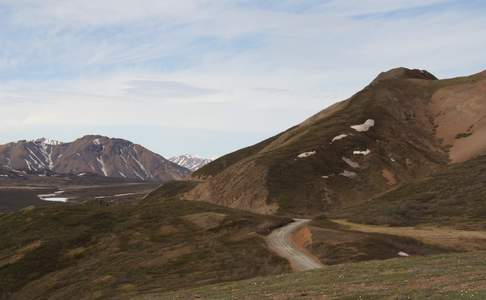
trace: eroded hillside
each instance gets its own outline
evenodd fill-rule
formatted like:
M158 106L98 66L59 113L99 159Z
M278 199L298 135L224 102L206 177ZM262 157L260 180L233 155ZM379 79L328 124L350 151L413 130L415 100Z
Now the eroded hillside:
M484 73L462 78L439 80L426 71L410 70L401 68L382 73L368 86L348 100L338 103L310 118L299 125L263 142L223 157L196 172L194 176L205 181L187 194L187 198L201 200L263 213L273 213L311 216L336 211L354 205L413 180L424 177L444 169L451 163L472 158L485 151L486 142L481 138L486 107L485 80ZM453 125L464 119L460 126Z

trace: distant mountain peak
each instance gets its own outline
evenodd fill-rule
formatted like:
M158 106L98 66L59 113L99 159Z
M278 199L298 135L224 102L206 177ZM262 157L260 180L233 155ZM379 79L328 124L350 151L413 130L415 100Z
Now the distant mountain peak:
M59 145L64 144L64 142L56 140L43 137L32 141L37 144L54 145Z
M49 172L60 174L70 174L91 173L107 177L114 177L141 180L152 180L165 181L184 178L190 171L167 160L163 157L141 146L123 139L113 138L97 135L88 135L71 142L67 143L45 138L28 141L24 140L0 146L0 166L10 170L19 170L34 174L42 174Z
M195 171L201 168L212 161L212 159L204 158L200 157L196 155L188 154L184 154L182 155L176 156L169 158L169 162L170 161L188 169L194 172Z

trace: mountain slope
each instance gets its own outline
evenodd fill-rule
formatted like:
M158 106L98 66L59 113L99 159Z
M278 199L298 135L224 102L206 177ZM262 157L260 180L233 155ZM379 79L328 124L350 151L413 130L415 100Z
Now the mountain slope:
M44 139L40 139L33 141L21 141L0 146L0 163L4 168L42 174L49 173L73 174L92 173L108 177L128 178L142 180L157 180L164 181L183 178L189 174L188 170L173 163L141 146L122 139L117 139L94 135L87 135L70 143L50 142Z
M379 224L398 226L416 226L422 224L434 224L444 226L484 230L486 226L486 204L484 200L486 195L486 187L484 183L486 179L486 155L464 162L451 165L443 171L434 174L403 185L391 191L372 198L358 205L347 208L337 217L347 218L360 223Z
M188 154L183 154L185 155L175 156L168 159L168 160L194 172L195 171L201 168L206 165L212 161L213 160L209 159L202 158Z
M266 213L313 215L340 210L344 207L361 202L373 196L394 188L399 185L446 168L448 164L456 160L453 148L467 141L469 146L465 160L481 153L486 148L486 139L477 138L482 135L482 110L472 109L485 101L486 73L448 80L439 80L426 71L399 68L382 73L369 85L348 100L336 104L283 133L256 145L225 156L195 172L194 178L206 180L187 195L188 199L200 199L228 206ZM464 126L450 129L456 119L465 119ZM476 118L468 118L472 112ZM449 137L451 131L455 138Z

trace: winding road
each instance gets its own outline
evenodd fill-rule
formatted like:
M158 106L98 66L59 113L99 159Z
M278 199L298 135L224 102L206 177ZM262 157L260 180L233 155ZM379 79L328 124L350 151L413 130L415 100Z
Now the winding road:
M304 271L321 268L324 267L318 260L298 247L291 239L291 235L311 221L310 220L302 219L295 219L294 222L288 224L273 231L266 239L269 248L278 255L288 260L295 271Z

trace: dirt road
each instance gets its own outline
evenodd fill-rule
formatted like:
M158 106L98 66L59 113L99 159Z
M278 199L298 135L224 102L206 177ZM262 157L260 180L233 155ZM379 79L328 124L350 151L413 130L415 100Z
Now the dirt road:
M280 256L288 260L291 264L294 270L299 271L304 271L313 269L322 268L323 266L318 260L302 250L293 243L291 239L292 234L307 224L311 220L295 219L294 222L273 231L267 238L267 243L270 249Z

